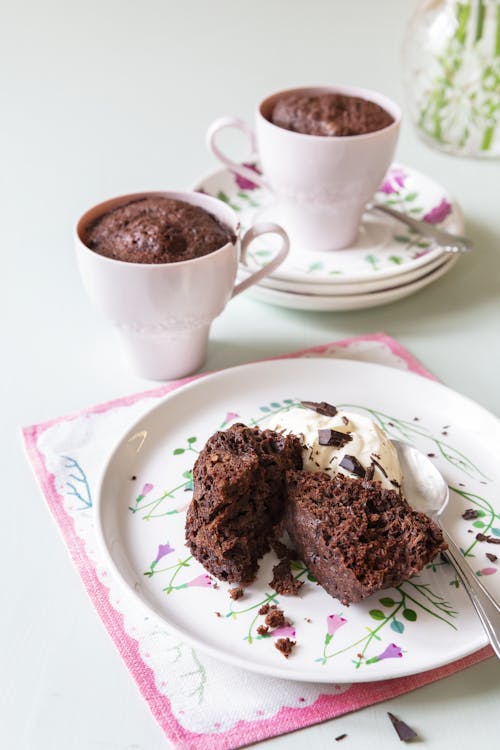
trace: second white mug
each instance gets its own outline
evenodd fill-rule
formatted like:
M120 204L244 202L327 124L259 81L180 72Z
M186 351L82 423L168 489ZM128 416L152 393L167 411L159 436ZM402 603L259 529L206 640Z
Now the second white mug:
M377 92L355 87L336 86L332 87L310 87L278 92L264 99L257 108L255 133L243 120L230 117L218 118L208 129L207 142L210 149L219 160L233 172L273 192L276 198L276 213L291 239L293 247L315 250L338 250L349 246L355 241L365 206L379 186L391 163L397 142L401 118L400 108L392 100ZM270 115L277 100L289 94L319 95L333 93L362 98L377 103L392 116L393 122L383 129L358 135L342 136L320 136L294 132L273 124ZM241 129L250 139L253 158L258 159L263 172L262 176L227 157L216 143L217 133L228 127Z

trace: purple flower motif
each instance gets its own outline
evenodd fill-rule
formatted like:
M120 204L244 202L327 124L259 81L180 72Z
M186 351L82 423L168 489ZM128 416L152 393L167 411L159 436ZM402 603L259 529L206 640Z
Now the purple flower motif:
M400 188L404 187L406 177L407 177L406 173L400 167L393 167L388 173L378 191L389 195L398 192Z
M403 656L402 652L399 646L391 642L387 647L382 654L378 655L377 660L381 660L389 658L399 658Z
M236 184L242 190L253 190L259 187L257 184L246 178L238 174L234 173ZM243 163L242 166L243 166L259 175L262 174L258 167L254 164L250 163Z
M142 490L141 494L141 498L145 496L153 489L154 485L150 483L145 483Z
M423 216L423 220L428 223L433 224L437 224L443 222L450 213L452 209L451 205L444 197L439 204L433 208Z
M233 412L228 412L225 417L224 420L224 424L226 424L240 417L241 416L237 413Z
M185 584L188 587L197 587L208 588L212 586L212 580L208 574L202 574Z
M284 625L273 630L269 632L269 635L273 637L290 637L292 638L296 636L296 632L295 628L289 625Z
M164 557L169 554L175 551L173 547L168 544L159 544L158 551L156 557L153 563L155 565Z
M415 253L414 258L415 259L417 259L426 255L430 252L431 248L429 247Z
M347 620L339 615L334 614L330 614L327 618L328 635L333 636L337 630L341 627L346 624Z

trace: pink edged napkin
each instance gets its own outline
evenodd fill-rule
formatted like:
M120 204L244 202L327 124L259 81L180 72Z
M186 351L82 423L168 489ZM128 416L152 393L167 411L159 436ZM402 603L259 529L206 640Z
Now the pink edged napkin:
M95 538L92 505L95 484L104 460L119 435L157 400L191 379L186 379L89 408L82 412L24 428L23 433L27 454L48 505L92 603L153 714L174 747L193 750L236 748L338 716L394 697L452 674L492 656L492 649L486 647L467 657L440 668L413 676L383 681L349 685L297 683L244 672L195 650L151 620L142 606L113 578L100 557ZM397 342L383 333L339 341L286 355L280 358L318 356L355 359L406 369L426 377L433 377Z

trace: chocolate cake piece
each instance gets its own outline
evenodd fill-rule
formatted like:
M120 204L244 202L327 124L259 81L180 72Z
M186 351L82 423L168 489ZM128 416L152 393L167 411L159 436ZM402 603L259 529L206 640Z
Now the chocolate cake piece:
M286 470L302 468L302 450L300 442L295 436L285 436L270 430L261 431L258 427L250 428L242 424L235 424L225 431L215 433L207 442L193 468L194 494L187 513L186 528L187 545L196 559L215 577L231 583L248 584L254 579L258 568L258 561L270 548L274 525L282 518Z
M287 474L288 499L284 519L284 525L301 558L326 591L346 605L359 601L382 589L397 585L423 569L446 546L440 528L425 514L414 511L397 491L383 489L380 483L347 477L339 474L331 478L326 474L290 470Z

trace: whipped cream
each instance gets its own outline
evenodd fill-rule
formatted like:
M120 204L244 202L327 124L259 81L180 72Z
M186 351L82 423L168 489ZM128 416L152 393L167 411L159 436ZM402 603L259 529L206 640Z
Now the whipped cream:
M334 417L319 414L308 408L298 406L269 418L266 423L266 427L286 434L290 433L296 435L303 442L303 466L305 470L315 472L326 472L332 476L337 473L352 477L356 475L340 465L345 456L354 456L366 471L372 464L374 468L373 480L381 482L383 488L394 489L402 483L402 473L396 450L383 430L375 423L364 415L348 410L338 409ZM351 436L350 440L340 447L333 445L320 445L318 430L331 430Z

